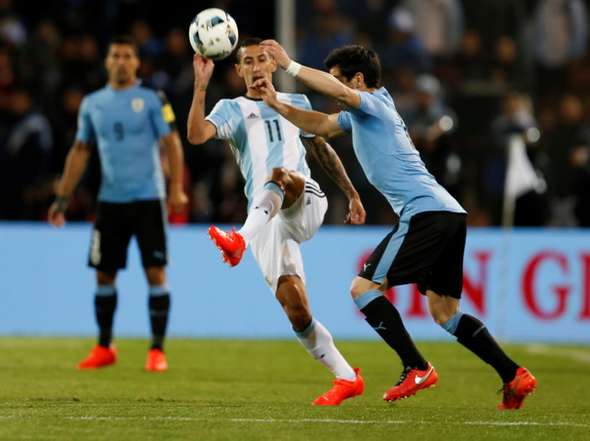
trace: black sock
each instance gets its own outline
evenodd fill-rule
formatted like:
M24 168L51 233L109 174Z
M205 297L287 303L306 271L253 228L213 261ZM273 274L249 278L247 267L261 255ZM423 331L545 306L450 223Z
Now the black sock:
M160 295L149 295L149 312L152 336L152 340L151 349L158 349L163 350L163 344L166 333L166 329L168 320L170 305L170 295L167 293Z
M476 355L485 362L491 365L498 373L504 383L510 382L515 376L518 365L506 355L481 321L471 315L463 314L460 319L454 334L457 337L457 341Z
M427 368L427 363L414 344L403 323L400 315L397 309L383 296L379 296L373 300L360 310L366 315L366 320L388 345L398 354L405 368L408 367L417 368L422 370Z
M117 304L117 293L113 289L113 293L108 295L95 295L95 313L96 319L99 329L99 335L98 344L105 347L109 347L112 340L112 328L114 315Z

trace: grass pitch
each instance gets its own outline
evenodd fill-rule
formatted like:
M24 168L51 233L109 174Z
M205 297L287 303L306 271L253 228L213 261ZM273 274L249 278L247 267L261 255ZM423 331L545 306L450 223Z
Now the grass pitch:
M508 346L507 350L514 358L531 369L539 381L538 391L526 400L522 411L500 412L494 409L499 400L500 383L494 372L457 344L441 343L423 343L419 346L441 374L438 386L395 404L384 403L381 398L383 391L396 381L401 369L394 355L380 342L338 342L342 351L355 366L360 366L367 385L364 396L346 401L339 408L316 408L309 401L330 387L331 376L294 341L229 341L171 340L166 349L171 370L163 374L149 374L142 371L146 353L146 342L137 340L118 340L119 360L117 365L97 371L82 372L73 368L94 343L90 339L0 338L0 440L208 440L246 441L251 440L454 440L590 440L590 348L554 346Z

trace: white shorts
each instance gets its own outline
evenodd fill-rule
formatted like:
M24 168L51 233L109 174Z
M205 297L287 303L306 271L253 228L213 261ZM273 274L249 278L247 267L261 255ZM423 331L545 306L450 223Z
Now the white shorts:
M293 205L286 209L280 211L254 238L249 245L252 252L261 270L265 280L275 294L278 284L278 279L285 275L298 275L305 283L305 277L302 258L299 243L310 239L322 224L328 205L327 199L317 183L310 178L306 177L305 190Z

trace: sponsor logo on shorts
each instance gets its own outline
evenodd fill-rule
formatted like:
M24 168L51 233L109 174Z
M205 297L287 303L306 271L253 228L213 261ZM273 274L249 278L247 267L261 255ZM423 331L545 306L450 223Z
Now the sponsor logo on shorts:
M93 230L91 245L90 260L93 265L99 265L101 261L100 240L100 231L96 230Z

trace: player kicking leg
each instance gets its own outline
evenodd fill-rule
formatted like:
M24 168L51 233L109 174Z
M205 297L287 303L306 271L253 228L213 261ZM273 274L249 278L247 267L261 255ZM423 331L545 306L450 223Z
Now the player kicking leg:
M246 221L240 230L227 233L213 226L208 230L211 238L222 252L225 261L233 267L239 263L247 246L250 246L267 282L271 287L290 321L297 337L311 356L329 369L336 377L332 388L314 400L313 404L323 406L339 405L343 400L362 394L364 390L364 382L358 369L353 369L339 352L330 333L311 313L306 293L302 258L299 243L312 237L322 223L327 207L326 197L315 181L296 172L276 167L264 187L254 199Z

